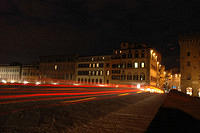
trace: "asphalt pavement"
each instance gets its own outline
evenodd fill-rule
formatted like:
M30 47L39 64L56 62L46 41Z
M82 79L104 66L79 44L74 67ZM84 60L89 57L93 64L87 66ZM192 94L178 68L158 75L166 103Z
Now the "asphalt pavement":
M52 133L64 133L71 132L75 133L96 132L121 132L125 133L132 132L144 132L155 115L162 102L165 97L165 94L151 94L135 88L119 88L79 87L56 88L50 87L30 87L26 88L14 87L5 88L1 87L0 90L0 133L41 133L45 132Z

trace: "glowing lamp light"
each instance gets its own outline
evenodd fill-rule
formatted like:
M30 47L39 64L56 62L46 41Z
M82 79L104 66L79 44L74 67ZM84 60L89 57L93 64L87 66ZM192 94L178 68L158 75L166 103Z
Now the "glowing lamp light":
M152 55L153 51L153 50L150 51Z
M42 83L41 82L37 82L34 84L38 85Z
M6 80L2 80L2 83L7 83L7 81Z
M97 86L103 87L106 85L101 84Z
M139 84L137 84L137 89L140 89L141 85Z
M30 83L27 81L22 82L25 84L26 84Z
M52 83L53 85L57 85L57 83Z
M147 87L147 91L150 91L152 89L148 88Z
M15 83L15 81L13 80L11 80L11 83Z

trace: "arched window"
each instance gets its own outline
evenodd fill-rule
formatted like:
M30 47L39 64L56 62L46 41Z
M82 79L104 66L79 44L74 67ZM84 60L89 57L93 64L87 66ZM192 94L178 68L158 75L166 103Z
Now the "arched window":
M96 83L98 83L98 79L96 79Z
M135 52L135 58L139 58L139 53L137 49Z
M100 79L100 83L102 83L102 79Z
M144 68L145 66L145 62L141 62L140 65L141 68Z
M92 79L92 83L94 83L94 79Z
M132 80L132 74L130 73L128 73L127 78L127 80Z
M126 53L122 54L122 58L125 59L126 58L126 54L124 54Z
M141 81L145 80L145 74L143 73L141 73L140 78Z
M127 68L132 68L132 63L130 62L127 63Z
M145 56L145 50L142 50L141 58L144 58Z
M85 78L85 82L87 82L87 78Z
M134 68L138 68L139 66L138 62L134 62Z
M186 94L190 95L191 97L192 95L192 89L193 88L190 87L186 88Z
M133 76L133 80L138 80L139 76L138 74L134 74Z

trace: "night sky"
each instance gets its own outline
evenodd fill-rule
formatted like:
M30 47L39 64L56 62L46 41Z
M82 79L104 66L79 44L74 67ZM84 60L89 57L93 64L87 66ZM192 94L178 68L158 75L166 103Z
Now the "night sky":
M163 63L167 65L168 68L179 65L178 64L179 47L177 41L179 34L195 33L200 31L200 4L199 0L189 0L185 3L184 0L0 0L0 55L1 58L0 63L7 63L14 62L29 63L37 61L39 56L44 55L71 54L81 54L85 55L90 54L94 54L107 53L113 49L118 48L121 41L136 42L142 42L146 43L160 51L163 56Z

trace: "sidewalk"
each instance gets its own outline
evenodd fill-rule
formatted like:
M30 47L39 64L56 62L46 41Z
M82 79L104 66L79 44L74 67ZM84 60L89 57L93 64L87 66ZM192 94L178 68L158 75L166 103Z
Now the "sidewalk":
M93 121L89 124L80 126L71 130L66 132L77 133L138 133L145 132L151 122L156 114L166 96L164 95L158 95L156 94L136 103L120 110L112 113L100 119Z
M187 95L177 91L172 91L167 95L166 99L156 115L154 119L150 125L147 131L147 133L180 133L178 132L184 133L188 133L199 132L200 130L200 99L198 98L191 97Z

